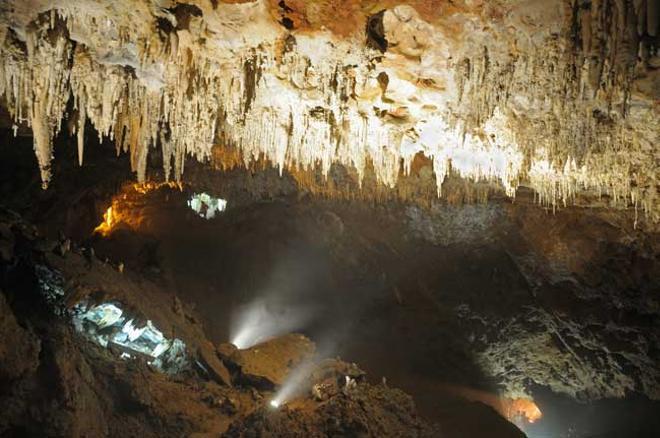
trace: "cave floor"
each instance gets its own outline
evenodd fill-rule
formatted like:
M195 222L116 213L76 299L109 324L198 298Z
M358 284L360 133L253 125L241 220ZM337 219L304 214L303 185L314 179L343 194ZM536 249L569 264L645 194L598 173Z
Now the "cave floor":
M506 403L499 396L498 380L483 373L474 354L481 348L479 336L490 336L499 329L496 323L486 328L458 316L465 308L492 321L506 321L533 305L552 311L564 311L569 303L576 319L585 309L575 308L576 301L569 283L531 285L518 261L531 250L528 243L509 220L491 219L510 207L488 206L467 212L490 224L488 231L464 225L458 240L429 241L421 228L411 231L411 218L417 212L400 206L387 208L347 202L289 199L233 207L216 219L205 221L186 208L184 193L155 194L153 200L131 213L140 217L140 229L120 229L107 239L94 238L93 245L100 256L136 267L175 291L181 299L194 303L210 337L216 344L232 339L232 316L240 309L258 302L288 330L305 333L330 354L362 365L372 380L383 380L413 395L422 416L439 423L454 436L477 436L484 431L475 412L482 406L470 402L479 401L504 412ZM630 397L628 401L613 400L579 403L534 384L534 396L546 417L532 425L520 419L517 424L530 436L621 436L621 431L636 430L637 436L652 436L659 425L654 414L660 405L641 396ZM607 307L583 302L590 314L607 314Z

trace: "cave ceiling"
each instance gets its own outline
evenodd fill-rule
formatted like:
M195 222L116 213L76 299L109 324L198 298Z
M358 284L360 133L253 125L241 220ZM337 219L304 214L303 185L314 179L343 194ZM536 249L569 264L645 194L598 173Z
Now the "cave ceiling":
M544 203L568 203L581 191L606 196L612 205L637 207L653 222L660 221L658 196L660 67L659 40L660 1L654 0L501 0L325 1L281 0L232 1L214 0L4 0L0 2L0 93L16 128L30 126L44 186L50 181L54 136L67 128L78 136L78 159L83 163L86 127L115 143L118 152L128 152L139 181L146 178L148 152L159 149L166 178L181 179L186 155L207 162L219 145L237 148L245 165L263 158L281 170L319 168L326 176L334 163L352 168L361 179L369 165L382 185L394 187L420 152L431 161L440 196L441 183L450 171L470 180L495 182L511 197L521 184L533 188Z

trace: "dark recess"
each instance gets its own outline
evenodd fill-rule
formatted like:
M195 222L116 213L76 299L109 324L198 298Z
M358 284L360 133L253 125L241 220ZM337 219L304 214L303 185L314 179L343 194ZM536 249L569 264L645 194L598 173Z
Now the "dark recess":
M383 22L383 20L385 9L369 17L366 28L367 40L367 46L378 50L384 53L388 47L388 43L385 37Z

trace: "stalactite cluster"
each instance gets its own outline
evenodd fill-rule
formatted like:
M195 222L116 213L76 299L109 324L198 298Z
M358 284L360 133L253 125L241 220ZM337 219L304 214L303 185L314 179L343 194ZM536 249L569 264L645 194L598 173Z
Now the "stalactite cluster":
M413 158L420 152L432 160L438 189L450 170L474 181L498 181L511 197L520 184L532 186L546 204L568 203L579 191L589 190L608 195L616 204L641 206L654 222L660 220L657 195L658 185L658 9L654 1L568 0L530 6L530 2L494 2L484 9L454 6L445 16L429 17L409 6L385 7L348 35L336 35L323 28L298 32L275 21L268 2L261 0L238 4L198 1L185 5L170 1L150 2L85 0L77 2L35 0L24 6L10 1L0 21L0 91L16 125L25 123L31 126L43 183L49 184L53 139L68 118L78 137L79 160L82 165L87 124L91 124L99 136L114 140L118 152L128 152L139 181L145 181L148 150L161 147L165 177L181 180L186 154L203 161L210 158L215 143L237 146L246 164L264 157L280 169L310 170L319 166L326 177L334 162L356 169L360 181L369 162L379 182L393 188L401 174L409 174ZM369 44L368 32L376 32L383 45Z

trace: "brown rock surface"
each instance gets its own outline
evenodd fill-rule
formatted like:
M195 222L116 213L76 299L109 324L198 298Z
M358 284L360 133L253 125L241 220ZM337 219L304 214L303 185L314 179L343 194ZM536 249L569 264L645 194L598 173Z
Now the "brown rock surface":
M283 384L288 374L299 364L306 360L311 358L315 350L315 344L305 336L298 334L288 334L264 342L243 350L236 350L230 357L239 368L242 375L249 381L256 383L263 383L267 385L278 386Z
M16 380L27 374L34 373L39 363L40 343L38 339L33 333L19 325L5 297L4 293L0 290L0 314L2 317L0 320L0 353L0 381L9 382Z
M295 407L276 412L262 410L264 402L271 394L249 384L239 388L227 386L229 379L222 363L183 303L171 305L177 301L147 280L140 279L130 270L122 274L92 256L82 257L76 245L63 255L44 254L44 248L52 248L47 242L38 246L30 227L14 215L10 220L23 260L0 263L2 290L0 297L0 377L3 383L0 393L0 434L8 436L219 436L241 436L261 430L267 436L323 436L327 433L351 434L356 433L374 437L401 436L439 436L432 427L418 417L412 399L400 391L363 382L333 394L321 404L305 396ZM83 298L121 303L134 315L141 314L188 342L189 351L199 351L197 356L216 374L211 379L191 368L175 375L161 374L139 357L126 360L110 349L105 349L74 331L68 314L51 295L42 295L43 288L37 280L54 282L59 275L70 305ZM314 352L313 342L300 335L288 335L245 350L228 353L245 374L280 384L291 369ZM334 361L333 369L360 379L362 374L355 366ZM44 268L33 270L36 262L47 264L53 275L42 278ZM483 417L495 423L502 421L492 413ZM8 223L3 212L0 223Z

